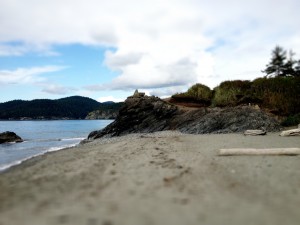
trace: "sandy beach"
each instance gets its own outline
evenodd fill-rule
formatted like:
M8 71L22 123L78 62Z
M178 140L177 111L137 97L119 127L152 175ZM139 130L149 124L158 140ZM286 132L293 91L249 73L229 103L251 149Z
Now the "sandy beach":
M240 134L205 135L185 135L174 132L163 132L148 135L140 134L89 143L84 145L36 157L10 169L0 174L0 225L50 225L54 224L87 225L197 225L201 224L214 225L228 224L233 225L280 225L285 224L296 225L300 224L300 156L217 156L218 150L222 148L267 148L300 147L300 137L279 137L279 133L270 133L265 136L244 136Z

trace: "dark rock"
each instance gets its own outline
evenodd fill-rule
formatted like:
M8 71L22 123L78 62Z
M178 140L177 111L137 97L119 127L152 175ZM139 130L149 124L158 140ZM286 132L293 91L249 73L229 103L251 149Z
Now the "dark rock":
M4 143L13 142L23 142L22 138L15 134L14 132L6 131L7 132L0 133L0 144Z
M262 111L254 109L250 107L245 106L241 107L219 108L206 109L206 111L196 110L186 113L182 115L177 119L179 122L177 125L177 129L184 133L200 134L211 133L215 134L222 133L236 133L243 132L246 130L262 129L268 132L279 131L281 127L277 121L266 114ZM184 118L193 116L193 119L188 121Z
M94 131L89 134L88 139L96 139L102 137L106 137L119 136L131 133L146 133L167 130L178 130L184 133L196 134L217 133L226 133L243 132L250 129L262 129L268 132L279 131L281 127L277 121L266 114L262 111L246 106L241 107L219 108L206 108L192 109L180 108L174 105L164 101L156 97L150 97L146 96L142 97L138 97L130 96L125 102L122 108L120 109L119 114L115 121L102 130L98 131Z
M146 133L158 131L171 129L169 121L178 111L177 107L173 105L167 103L158 98L145 96L143 97L128 97L125 103L121 109L120 108L119 114L115 121L102 130L98 131L94 131L89 134L88 139L94 139L99 138L104 136L107 137L118 136L127 134L132 133Z

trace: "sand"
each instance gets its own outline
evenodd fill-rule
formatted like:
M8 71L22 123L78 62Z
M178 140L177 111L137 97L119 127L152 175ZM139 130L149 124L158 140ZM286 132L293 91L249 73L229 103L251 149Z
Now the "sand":
M50 225L54 224L87 225L197 225L203 224L212 225L265 225L300 224L300 156L217 156L218 149L239 147L252 148L269 148L300 147L300 137L278 137L279 133L273 133L266 136L244 136L240 134L205 135L182 135L178 133L163 132L151 135L135 135L99 142L90 143L85 145L40 156L27 161L0 174L0 225Z

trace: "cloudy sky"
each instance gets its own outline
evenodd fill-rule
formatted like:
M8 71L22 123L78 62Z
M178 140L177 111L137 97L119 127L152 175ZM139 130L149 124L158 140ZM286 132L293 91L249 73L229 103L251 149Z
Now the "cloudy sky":
M199 82L213 88L224 80L245 79L251 80L263 75L261 71L269 61L271 50L277 45L296 51L296 58L300 58L300 0L183 0L42 0L0 0L0 85L1 89L0 102L18 99L48 98L53 99L74 95L80 95L90 97L100 101L112 100L117 101L123 100L137 88L149 94L161 97L186 90L190 85Z

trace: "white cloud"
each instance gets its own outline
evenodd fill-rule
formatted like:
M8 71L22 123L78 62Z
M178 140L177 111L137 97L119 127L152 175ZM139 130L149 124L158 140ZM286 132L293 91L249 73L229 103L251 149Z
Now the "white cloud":
M105 55L105 64L110 68L116 70L123 70L121 69L128 67L126 66L138 64L141 59L142 59L143 55L142 53L131 53L123 54L114 53L111 51L107 51Z
M175 86L177 87L163 88L159 88L152 90L146 94L153 96L152 95L154 96L165 97L170 97L170 96L175 94L177 93L184 92L186 91L186 87L184 86Z
M61 95L65 95L71 93L69 92L73 92L77 90L76 88L61 86L63 85L53 84L43 84L44 88L43 87L42 92L48 93L50 94Z
M11 56L20 56L24 55L28 53L36 53L40 55L52 56L56 56L60 54L59 53L52 50L51 46L50 45L45 43L44 44L32 43L34 44L22 43L0 43L0 57Z
M41 67L23 68L18 68L14 70L0 70L0 84L17 84L32 83L36 83L45 81L45 78L40 75L42 75L48 73L59 71L64 69L66 67L58 66L45 66Z
M220 0L205 1L201 0L167 0L163 1L157 0L148 1L132 0L123 1L119 0L87 0L83 1L65 0L39 1L33 0L21 1L1 0L0 5L0 43L8 43L16 41L27 44L16 46L0 45L0 55L19 55L31 51L25 46L30 46L42 52L47 50L51 52L51 44L62 44L79 43L87 45L98 45L106 47L113 47L114 51L108 50L104 63L113 70L119 71L119 76L107 84L94 85L94 89L108 88L115 89L128 89L143 88L154 93L160 92L161 88L172 88L175 92L194 83L200 82L213 87L222 81L228 79L253 79L261 74L260 72L268 61L272 49L277 44L300 53L299 31L300 23L299 13L300 1L296 0L230 0L226 1Z
M26 46L22 45L17 46L13 46L8 44L0 44L0 56L19 56L24 54L28 52L29 50Z
M117 98L113 96L102 96L104 97L99 97L97 100L97 101L102 102L112 101L115 102L122 102L126 100L123 98Z

